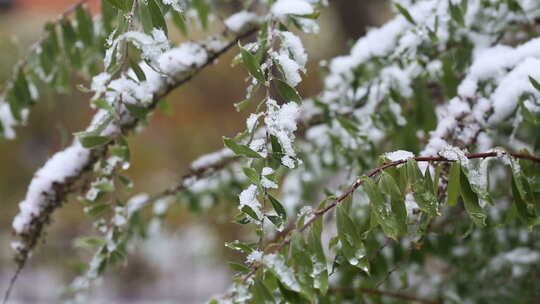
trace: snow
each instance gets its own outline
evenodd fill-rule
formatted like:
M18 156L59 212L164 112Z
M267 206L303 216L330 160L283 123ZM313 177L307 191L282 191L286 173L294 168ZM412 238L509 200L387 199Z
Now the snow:
M281 67L286 81L290 86L295 87L301 82L300 72L302 68L297 62L289 57L288 53L284 52L274 53L273 57L278 63Z
M127 205L127 211L128 217L130 217L136 212L142 208L143 208L146 203L147 203L149 199L149 195L145 193L141 193L134 196L128 200Z
M29 232L33 220L38 219L43 211L48 207L47 205L50 201L55 200L57 194L54 185L65 183L71 177L78 176L88 163L90 151L81 146L79 142L75 140L75 143L63 151L57 153L50 159L46 163L43 167L36 172L30 184L24 201L19 204L20 211L13 221L13 228L17 234L23 234Z
M282 256L278 254L272 253L273 254L268 254L263 257L263 262L279 279L282 283L293 291L300 292L301 288L297 280L294 275L293 269L291 267L287 266Z
M256 124L258 119L261 115L262 114L256 114L252 113L248 118L246 121L247 129L249 133L253 132L255 125Z
M306 15L313 14L314 10L311 4L304 0L279 0L271 6L271 13L279 18L284 18L288 15Z
M185 5L185 0L162 0L162 3L166 5L170 5L175 11L179 12L183 12L185 8L186 4Z
M468 163L468 159L465 154L460 148L448 145L442 150L439 153L440 156L452 161L458 161L462 164L464 164L464 165Z
M119 40L126 39L131 41L137 48L141 50L142 54L142 58L153 61L157 59L164 52L170 48L168 39L163 30L156 28L152 29L152 36L137 31L133 31L127 32L119 37Z
M398 161L410 159L415 157L415 155L411 152L403 150L396 150L398 151L389 152L385 153L384 156L386 158L393 162L394 161Z
M0 129L1 135L8 139L12 139L15 138L14 126L16 125L16 121L11 112L11 110L9 104L2 100L0 100Z
M257 186L252 184L246 189L241 192L239 196L239 200L240 204L239 208L241 211L244 206L248 206L251 210L253 210L259 219L262 219L262 206L260 202L258 201L257 196Z
M204 155L198 158L192 162L191 167L194 170L198 170L208 168L216 165L220 163L225 159L233 157L235 155L233 151L227 148L222 149L222 150Z
M164 53L159 57L158 62L159 69L164 73L170 76L174 76L182 73L191 71L195 68L200 67L206 63L208 59L208 53L200 44L189 42L185 42L178 47L170 50Z
M258 23L259 19L259 18L255 13L249 12L244 10L234 14L227 18L224 22L227 28L233 32L240 32L247 27L247 25L254 23Z
M282 163L290 168L294 168L294 161L292 158L296 156L293 146L294 137L294 132L297 128L296 123L299 113L299 108L296 103L292 102L279 106L275 100L269 99L267 102L267 112L264 120L269 133L277 138L285 154L282 158Z
M268 167L264 167L261 172L262 175L265 176L269 175L274 173L274 170L272 168Z
M495 125L504 121L514 112L518 105L521 96L526 93L538 94L539 93L532 85L529 80L529 76L530 76L540 81L540 59L534 58L527 58L501 80L498 87L491 96L490 99L493 103L493 113L487 122L491 125Z
M282 39L282 48L286 49L291 53L294 60L301 66L305 66L308 60L308 56L299 37L291 32L287 31L283 31L279 33Z
M110 74L106 72L102 72L92 78L91 88L90 88L95 94L93 98L94 100L96 99L104 93L106 92L107 86L111 78Z
M263 252L258 250L254 250L246 257L246 261L249 263L259 262L262 261L263 256Z

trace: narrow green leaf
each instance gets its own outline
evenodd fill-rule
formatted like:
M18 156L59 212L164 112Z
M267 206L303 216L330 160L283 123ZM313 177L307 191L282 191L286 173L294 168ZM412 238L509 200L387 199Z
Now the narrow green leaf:
M77 24L78 32L84 44L89 47L93 46L94 34L93 22L92 18L88 12L83 6L84 5L80 5L76 7L75 13Z
M223 137L223 139L225 146L232 150L236 155L243 156L251 158L262 158L262 156L258 153L254 151L247 146L238 144L233 140L229 138L225 137Z
M173 10L170 13L172 16L173 21L176 26L181 32L183 35L187 35L188 34L187 25L186 27L185 17L177 11Z
M128 110L132 115L140 120L145 120L149 112L149 110L147 107L133 104L128 103L124 103L124 104Z
M210 8L207 2L207 0L193 0L192 4L195 9L196 10L203 29L208 29L208 22L209 18Z
M348 132L352 135L355 136L357 136L359 131L358 127L351 121L348 119L344 117L340 116L336 116L336 118L340 125Z
M130 60L129 63L130 67L133 71L137 77L139 81L146 81L146 77L144 72L139 65L139 64L132 60Z
M143 30L146 34L151 35L154 27L152 21L152 19L148 4L143 1L138 5L139 20L142 24Z
M244 173L252 183L257 185L260 182L259 175L255 169L247 167L244 167L243 170Z
M457 201L460 195L460 180L461 170L459 162L453 162L450 169L448 181L447 193L447 197L446 206L453 206L457 204Z
M540 83L534 78L530 76L528 76L529 80L533 86L536 90L540 91Z
M300 102L301 98L295 88L291 87L290 85L283 81L279 79L275 79L274 82L278 91L283 98L287 101L291 101Z
M130 4L128 3L131 1L123 0L104 0L107 2L118 9L128 12L130 8Z
M91 135L88 135L84 136L79 136L79 140L84 148L93 148L104 145L108 143L112 140L112 138L104 136Z
M404 16L407 21L414 25L416 25L416 23L413 18L410 14L409 11L399 4L398 3L394 3L394 4L396 8L399 12L400 14Z
M250 52L241 47L240 47L242 59L245 66L248 70L251 75L261 82L264 82L264 77L262 71L261 71L259 62L256 59Z
M232 262L228 262L228 266L235 272L245 274L249 272L250 270L251 269L241 264Z
M312 258L313 264L314 288L319 289L322 295L325 295L328 289L328 274L326 258L321 241L322 222L322 218L319 218L314 225L318 228L312 228L309 234L308 240L308 244L310 248L313 253Z
M389 173L383 172L380 179L379 184L381 191L385 193L390 196L391 203L393 216L401 235L407 235L407 213L405 203L405 196L401 192L395 180Z
M273 207L276 212L281 218L283 221L284 223L287 219L287 214L285 209L279 200L278 200L271 195L268 195L268 197Z
M432 187L429 186L429 181L426 185L426 181L419 168L416 161L412 159L408 159L406 164L407 172L407 176L412 188L414 197L421 210L428 213L431 216L435 216L439 215L438 208L438 202L437 198L434 193Z
M165 19L164 20L164 15L155 0L146 0L148 4L148 8L150 13L152 24L154 28L158 28L164 31L164 32L167 36L168 31Z
M486 222L487 216L484 210L480 207L478 198L477 194L473 191L466 175L462 168L460 176L460 184L461 194L464 202L465 208L472 220L475 224L481 227L486 227Z

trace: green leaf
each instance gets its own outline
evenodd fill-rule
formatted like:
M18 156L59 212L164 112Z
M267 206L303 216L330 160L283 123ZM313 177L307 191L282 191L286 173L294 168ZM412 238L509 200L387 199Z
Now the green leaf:
M92 205L86 208L85 209L85 213L93 217L96 217L101 215L105 212L110 209L110 205L109 205L105 203L100 203L98 204Z
M534 212L534 209L528 208L528 204L523 198L522 194L519 190L516 181L516 177L512 175L512 190L515 206L518 214L521 219L528 225L530 230L531 230L533 226L537 225L539 222L538 218Z
M262 156L258 153L254 151L247 146L238 144L233 140L229 138L225 137L223 137L223 139L225 146L232 150L236 155L243 156L250 158L257 158L262 159Z
M259 279L255 279L253 285L252 294L253 292L253 303L260 303L264 304L268 303L269 304L276 303L275 299L265 286Z
M142 0L139 4L139 20L143 26L143 30L146 34L151 35L154 27L152 19L152 16L149 8L149 4L143 1ZM121 18L124 19L126 18Z
M140 68L139 64L132 60L129 60L129 63L130 67L133 71L137 77L140 82L145 81L146 81L146 77L144 71Z
M228 266L235 272L245 274L249 272L250 270L249 268L243 265L236 263L232 262L228 262Z
M81 135L83 136L79 136L79 140L82 146L86 148L93 148L104 145L112 141L112 138L104 136L94 135Z
M168 31L165 19L163 14L160 8L157 3L153 0L146 0L148 4L148 8L150 13L151 18L153 27L156 28L162 29L167 36Z
M183 35L187 35L188 31L187 30L186 22L185 21L185 17L177 11L173 10L170 13L172 16L173 21L176 26L181 32Z
M487 216L484 210L480 207L478 198L477 194L473 191L466 175L462 168L460 176L460 185L461 193L466 210L474 223L481 227L486 227L486 222Z
M416 23L413 18L410 14L409 11L399 4L398 3L394 3L394 4L396 8L399 12L400 14L404 16L407 21L414 25L416 25Z
M244 48L240 47L241 54L243 62L245 66L248 70L251 75L261 82L264 82L264 77L262 72L260 68L260 64L252 54Z
M75 13L77 22L77 26L81 39L85 45L89 47L93 46L94 34L93 22L92 18L88 12L83 6L84 5L80 5L76 7Z
M278 215L279 215L283 222L285 222L287 219L287 214L285 209L281 203L275 198L271 195L268 195L268 197L274 209Z
M210 10L210 8L207 2L207 0L193 0L192 4L195 9L196 10L200 20L201 24L205 30L208 28L208 22Z
M257 185L260 182L259 175L255 169L247 167L244 167L243 170L244 173L252 183Z
M232 241L234 242L229 242L225 243L225 246L231 249L236 250L240 252L248 254L252 252L253 250L253 248L249 245L245 243L243 243L239 241Z
M76 45L78 38L69 20L64 19L60 22L61 30L62 28L62 33L64 49L72 65L76 67L81 67L81 57L79 49Z
M149 110L147 107L133 104L128 103L124 103L125 106L131 114L135 117L140 120L145 120L149 112Z
M367 258L367 252L363 242L359 234L356 225L348 215L342 206L338 206L336 211L338 235L341 246L341 251L344 256L351 265L356 267L369 274L369 269L366 265L365 261Z
M282 80L278 79L277 78L274 82L278 91L283 98L287 101L291 101L300 102L301 98L295 88L292 87L288 84Z
M528 76L529 80L533 86L536 90L540 91L540 83L534 78L530 76Z
M446 206L453 206L457 204L457 201L460 195L460 180L461 170L459 162L453 162L450 169L448 181L447 193L447 197Z
M390 203L392 207L392 212L399 231L401 235L407 235L407 213L405 203L404 204L405 198L401 192L394 178L389 174L383 171L379 182L379 186L383 193L387 194L390 198Z
M263 258L263 262L266 267L277 277L281 284L282 284L289 290L297 292L301 292L301 288L298 282L294 272L292 268L288 266L285 259L281 254L277 253L271 253L273 254L268 254Z
M252 218L258 221L262 220L257 216L257 215L255 211L250 207L246 205L244 205L241 210L244 213L248 215Z
M329 284L328 282L329 278L326 259L321 241L322 223L322 217L317 219L314 225L309 234L308 239L308 246L310 247L310 251L314 253L312 256L313 266L312 272L314 277L314 288L319 289L322 295L325 295L328 289Z
M374 182L368 177L364 177L364 188L370 200L371 208L373 219L376 223L380 225L384 233L389 237L395 239L400 235L400 230L397 223L395 218L392 213L391 204L386 200L385 196Z
M93 237L82 237L75 239L74 244L75 247L79 248L94 249L94 248L102 246L106 244L106 242L103 238Z
M130 10L131 6L131 1L123 0L104 0L107 2L118 9L128 12Z
M351 134L351 135L356 136L358 135L359 130L355 123L344 117L340 116L336 116L336 118L339 123L345 130Z
M449 0L448 1L448 5L450 10L450 14L453 20L462 26L465 26L464 14L459 4L454 4Z
M409 159L406 164L407 172L407 176L412 188L414 197L421 210L428 213L431 216L435 216L439 215L438 208L438 201L433 191L426 182L415 160Z

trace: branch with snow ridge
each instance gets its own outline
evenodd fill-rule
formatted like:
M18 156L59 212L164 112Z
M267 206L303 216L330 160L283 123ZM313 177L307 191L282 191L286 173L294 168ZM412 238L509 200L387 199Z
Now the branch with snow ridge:
M59 207L69 194L74 193L80 190L80 183L95 164L106 156L109 144L91 149L84 148L76 138L72 145L64 150L55 154L34 176L31 182L25 199L20 205L21 210L14 220L13 226L15 235L21 239L13 244L16 254L15 260L21 270L40 237L45 226L50 220L52 213ZM157 105L159 100L166 96L173 90L189 81L204 68L214 63L216 59L237 44L239 40L246 38L256 32L258 28L252 28L239 34L228 42L216 44L213 40L210 45L204 42L197 43L188 42L190 48L197 47L198 52L204 52L204 60L195 61L188 65L184 61L178 62L173 59L174 52L178 52L184 49L182 45L163 54L163 56L168 56L168 70L175 73L167 73L167 77L156 73L151 93L152 97L145 107L151 112ZM131 115L128 111L123 111L119 119L101 131L100 135L114 139L133 131L138 124L139 119ZM94 116L93 122L87 130L94 130L106 115L101 109Z

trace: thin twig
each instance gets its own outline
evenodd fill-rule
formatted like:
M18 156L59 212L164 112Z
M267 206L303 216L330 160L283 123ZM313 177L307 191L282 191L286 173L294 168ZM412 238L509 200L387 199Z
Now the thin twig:
M349 189L338 197L331 203L325 207L314 212L312 217L302 227L295 229L301 232L303 232L309 228L317 219L323 216L355 192L360 186L364 184L364 179L359 178L355 182ZM367 172L364 176L370 178L382 172L388 168L397 166L406 163L407 160L399 160L390 162L384 164ZM451 160L441 156L432 156L428 157L414 157L413 159L418 162L453 162L456 160ZM476 159L494 157L499 156L500 152L488 152L486 153L480 153L468 154L465 156L469 159ZM525 159L540 163L540 157L534 155L519 153L507 153L512 157L520 159ZM271 248L268 253L273 253L277 252L290 243L290 238L285 238L280 244ZM260 267L260 264L255 264L249 272L242 278L242 282L245 282L253 276ZM234 292L224 296L226 297L230 297L234 296ZM293 229L287 234L290 235L295 230Z

